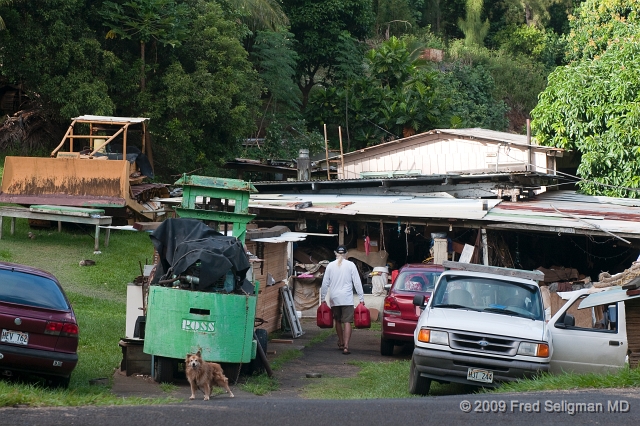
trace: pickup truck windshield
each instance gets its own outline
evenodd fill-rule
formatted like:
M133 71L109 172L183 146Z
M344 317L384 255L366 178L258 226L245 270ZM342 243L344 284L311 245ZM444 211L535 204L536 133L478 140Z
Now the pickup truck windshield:
M475 310L539 320L544 320L543 309L539 289L535 286L495 279L464 276L447 275L442 277L434 293L432 305L433 308L451 308Z

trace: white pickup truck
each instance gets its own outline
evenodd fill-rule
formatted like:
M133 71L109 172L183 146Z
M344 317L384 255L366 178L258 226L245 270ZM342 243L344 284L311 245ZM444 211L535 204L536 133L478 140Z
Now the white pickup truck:
M521 271L491 267L484 267L492 273L478 272L483 266L472 264L474 271L450 270L443 272L426 307L420 316L414 335L415 346L411 362L409 384L409 393L427 395L432 381L444 383L455 382L492 388L502 382L533 376L541 372L573 371L577 372L613 370L624 365L627 347L624 319L624 302L614 302L590 309L601 309L602 321L584 321L589 324L576 324L574 315L567 313L576 307L587 294L575 294L550 321L546 321L541 292L536 281L516 276L535 277L536 271ZM417 295L413 303L423 309L424 299ZM456 262L447 262L449 267Z

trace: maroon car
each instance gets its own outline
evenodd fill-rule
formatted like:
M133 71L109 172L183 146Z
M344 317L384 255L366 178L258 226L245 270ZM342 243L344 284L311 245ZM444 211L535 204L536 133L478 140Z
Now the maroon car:
M44 377L48 383L57 386L67 387L72 373L77 364L78 326L74 312L62 288L56 278L48 272L22 265L0 262L0 374L7 376L23 373L36 375Z
M427 301L439 276L445 270L441 265L425 264L407 264L400 269L394 281L384 302L380 351L383 356L392 356L395 345L402 345L408 342L413 342L415 330L420 312L413 304L415 294L424 294Z

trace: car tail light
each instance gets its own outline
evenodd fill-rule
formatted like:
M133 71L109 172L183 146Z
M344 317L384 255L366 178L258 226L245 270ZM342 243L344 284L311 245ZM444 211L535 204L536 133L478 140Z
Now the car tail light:
M401 316L401 314L399 306L396 300L393 296L387 296L384 301L384 314Z
M73 337L77 337L78 335L78 328L77 324L73 323L64 323L61 334L63 336Z
M72 337L78 337L78 329L77 324L70 323L54 322L50 321L46 324L44 333L50 335Z

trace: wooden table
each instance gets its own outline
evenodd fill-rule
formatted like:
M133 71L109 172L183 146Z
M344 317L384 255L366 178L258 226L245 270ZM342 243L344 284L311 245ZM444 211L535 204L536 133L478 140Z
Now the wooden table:
M3 217L11 217L11 225L10 232L12 236L15 232L15 222L16 218L24 218L58 222L58 231L61 232L61 223L66 222L88 224L95 225L95 239L94 250L99 251L99 240L100 226L107 226L112 224L112 217L99 215L95 213L96 209L90 209L56 206L32 206L31 208L17 207L0 207L0 239L2 239L3 231ZM105 234L104 247L108 246L110 234L110 230L108 227Z

